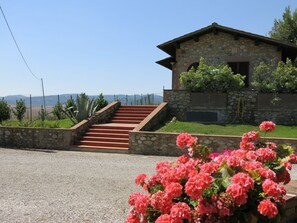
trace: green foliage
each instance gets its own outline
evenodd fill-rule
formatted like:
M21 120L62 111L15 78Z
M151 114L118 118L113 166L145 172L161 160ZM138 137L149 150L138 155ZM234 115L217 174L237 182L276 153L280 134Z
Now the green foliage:
M282 19L275 19L274 21L274 25L269 33L271 37L280 40L293 44L297 44L297 9L291 13L291 10L289 6L285 8Z
M11 120L3 121L1 124L1 126L23 127L44 128L71 128L73 125L72 121L70 119L54 120L43 120L45 121L39 120L34 120L32 123L31 121L27 119L23 119L21 122L15 119L9 119Z
M292 93L297 91L297 67L294 67L291 60L289 59L287 59L285 64L283 61L279 62L277 69L275 70L273 74L275 79L275 88L276 92Z
M55 117L59 120L63 119L65 118L65 114L63 112L63 105L59 102L58 101L54 107L52 112Z
M16 116L19 121L23 121L22 120L24 117L26 112L26 108L25 101L22 99L18 100L16 100L16 108L12 110L13 114Z
M43 107L42 105L40 112L39 110L38 115L38 116L41 121L45 121L47 116L48 115L46 111Z
M102 93L100 93L100 94L95 101L95 104L97 107L96 111L98 111L104 107L108 105L108 103L105 99Z
M285 63L281 61L278 63L277 68L273 70L271 64L267 64L263 62L254 68L254 80L252 84L255 88L261 92L278 93L293 93L297 91L297 67L295 67L290 59L287 59Z
M6 102L3 97L1 101L0 99L0 123L2 123L4 121L9 119L10 117L10 111L11 111L9 106L7 102Z
M79 94L81 95L77 95L75 102L71 97L71 99L67 101L65 109L63 109L64 114L75 124L95 114L97 107L94 99L89 99L89 97L84 93Z
M182 86L186 89L191 91L202 92L226 92L232 90L238 90L244 87L244 77L239 74L234 74L231 69L228 65L221 65L217 67L213 66L207 65L204 59L201 58L197 69L191 68L190 71L181 73L180 80Z
M251 84L257 89L262 92L273 92L274 88L274 78L272 74L273 72L272 68L272 64L268 64L263 62L262 61L259 65L254 68L253 77L253 81Z

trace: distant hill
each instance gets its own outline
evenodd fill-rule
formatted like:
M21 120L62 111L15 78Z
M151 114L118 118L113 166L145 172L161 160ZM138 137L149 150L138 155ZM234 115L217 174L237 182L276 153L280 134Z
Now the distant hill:
M163 101L163 97L159 95L154 94L136 95L128 95L120 94L118 95L104 95L105 101L106 99L109 103L118 100L122 102L122 104L126 105L143 104L159 104ZM23 99L25 100L26 106L30 106L30 98L22 95L13 95L9 96L5 96L4 99L5 100L11 105L15 105L16 101L16 100ZM58 101L58 96L56 95L53 95L49 96L45 96L45 102L46 106L54 106ZM44 104L43 103L43 98L40 96L34 96L36 97L32 97L32 106L35 107L39 107ZM59 95L59 97L60 103L64 104L71 96L75 99L78 94L61 94L63 95ZM94 95L89 95L90 98L94 98L99 97Z

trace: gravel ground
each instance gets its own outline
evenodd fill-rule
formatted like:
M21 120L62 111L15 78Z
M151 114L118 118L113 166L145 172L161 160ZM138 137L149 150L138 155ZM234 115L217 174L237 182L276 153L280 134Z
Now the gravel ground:
M0 222L5 223L49 222L58 223L85 222L124 223L129 210L127 202L129 194L140 189L134 185L134 179L140 173L153 173L156 162L176 159L172 157L144 156L121 154L95 153L63 151L39 151L6 149L0 148Z
M140 173L152 174L154 171L155 163L161 161L176 159L172 157L143 156L135 155L62 151L42 151L6 149L0 148L0 223L22 223L45 222L60 223L83 222L88 223L92 222L105 223L124 223L129 210L127 200L130 193L141 190L134 185L134 179ZM293 180L297 180L297 167L296 164L291 172Z

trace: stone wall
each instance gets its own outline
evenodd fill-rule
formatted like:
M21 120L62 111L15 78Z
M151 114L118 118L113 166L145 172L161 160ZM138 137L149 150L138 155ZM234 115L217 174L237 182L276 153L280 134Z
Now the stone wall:
M182 90L164 90L163 97L164 102L167 102L168 104L169 110L169 114L170 116L174 116L179 120L186 120L186 113L190 108L190 101L191 103L190 96L191 96L190 92Z
M164 90L164 101L168 102L169 109L171 116L175 116L178 120L183 121L189 120L187 117L187 113L194 112L202 112L217 113L217 121L212 123L253 123L258 124L265 120L269 120L273 121L277 124L292 125L297 125L297 94L263 94L253 90L248 90L229 92L227 94L227 100L223 100L226 94L214 93L192 93L184 90ZM198 119L190 121L195 121L206 122ZM205 98L205 100L200 100L201 98Z
M168 108L168 104L165 102L163 102L137 126L133 131L151 131L160 126L160 124L166 120L167 116Z
M286 125L297 124L297 94L258 94L257 103L257 110L255 114L255 121L259 123L262 120L271 120L275 122L276 123L281 123Z
M239 122L250 123L254 123L255 121L255 114L257 110L257 103L256 105L258 92L245 90L246 91L242 91L228 92L228 103L227 107L228 117L228 122L230 123Z
M272 46L268 44L256 42L250 39L242 37L235 39L234 35L218 32L217 36L212 33L203 35L199 37L199 41L191 40L181 43L179 48L176 51L176 62L172 68L172 89L176 90L181 89L179 81L179 77L181 73L187 71L188 67L192 64L199 61L201 57L204 57L207 63L215 65L220 64L226 64L229 62L249 62L249 75L248 79L249 83L252 81L251 77L252 75L253 67L262 61L276 61L281 61L281 51L278 51L277 47Z
M19 128L13 127L0 127L0 146L5 147L31 148L50 149L69 149L73 142L73 136L74 132L70 129L54 129L46 128L48 129L40 128L25 128L17 127Z
M107 122L112 115L118 108L120 106L120 102L113 102L100 110L93 116L88 119L81 122L69 129L40 128L32 128L10 127L0 127L0 146L5 147L33 148L46 149L68 149L78 140L80 136L84 134L91 125L97 123L103 123Z
M186 152L181 150L176 146L176 137L179 135L176 133L170 133L148 132L132 132L129 134L130 142L129 152L135 154L153 155L168 156L178 156ZM208 135L194 134L192 135L198 137L200 143L207 146L211 147L216 151L222 151L225 149L233 149L238 148L242 137L236 136L228 136ZM297 139L280 139L272 138L268 141L272 141L278 144L288 144L292 146L296 151L297 147Z

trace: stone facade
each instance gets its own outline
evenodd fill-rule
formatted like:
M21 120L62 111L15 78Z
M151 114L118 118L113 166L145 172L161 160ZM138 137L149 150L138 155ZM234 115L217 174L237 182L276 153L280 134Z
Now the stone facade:
M137 154L151 155L170 156L178 156L187 152L180 149L176 146L176 137L179 135L176 133L168 133L150 132L131 132L129 136L130 138L130 145L129 149L130 153ZM199 143L210 147L214 149L214 151L222 151L225 149L234 149L238 148L242 137L236 136L226 136L210 135L192 134L199 138ZM287 144L292 146L296 152L297 146L297 139L279 139L273 138L268 141L272 141L278 144Z
M217 114L217 121L212 123L237 123L241 122L248 123L255 123L257 124L265 120L269 120L273 121L277 124L292 125L297 125L297 94L280 94L276 95L270 94L261 94L256 91L250 90L227 92L227 100L221 100L226 96L223 96L218 93L208 94L210 93L192 93L187 91L177 90L178 91L170 90L164 90L164 101L168 102L169 110L171 116L175 116L179 120L184 121L188 121L187 116L188 112L208 112ZM205 100L199 100L198 98L205 98ZM213 101L210 105L208 101ZM198 118L196 121L201 121Z
M172 89L175 90L181 89L179 78L181 73L187 71L190 65L199 61L202 56L208 64L216 65L221 64L226 64L229 62L249 62L249 73L248 82L252 82L252 73L254 66L263 61L275 61L275 64L282 59L282 54L277 47L261 42L256 42L252 39L241 37L237 39L233 35L219 31L217 34L211 33L200 36L198 41L193 39L181 43L178 49L176 49L176 63L172 67Z
M227 122L231 123L235 122L254 123L255 121L255 114L257 111L257 103L256 105L258 92L254 91L237 91L233 92L228 92L228 100L227 109L228 117Z
M163 97L164 102L167 102L168 104L169 110L169 114L170 116L174 116L179 120L186 120L186 112L190 109L190 105L191 99L190 101L191 96L190 92L182 90L178 91L180 90L175 91L173 90L164 90Z

